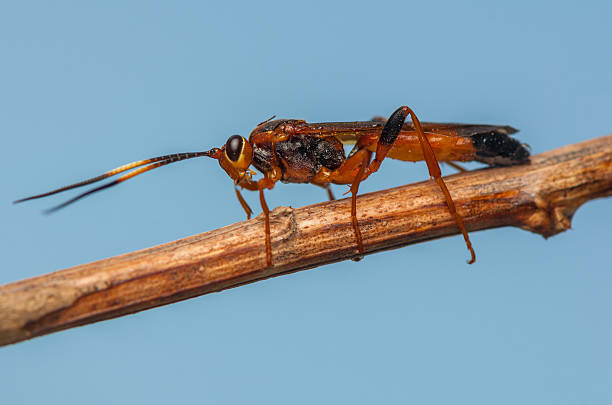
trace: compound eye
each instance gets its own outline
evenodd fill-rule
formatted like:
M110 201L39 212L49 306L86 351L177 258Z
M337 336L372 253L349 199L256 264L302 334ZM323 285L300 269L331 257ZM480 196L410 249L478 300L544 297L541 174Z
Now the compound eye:
M240 157L244 144L244 138L238 135L233 135L227 140L225 150L228 158L233 162L237 162Z

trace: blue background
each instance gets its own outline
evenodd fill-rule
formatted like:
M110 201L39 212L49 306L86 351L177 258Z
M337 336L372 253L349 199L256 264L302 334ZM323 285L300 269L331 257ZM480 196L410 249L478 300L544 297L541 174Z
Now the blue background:
M509 124L521 129L519 135L536 153L612 132L611 2L384 2L195 2L58 2L5 2L0 8L0 128L2 143L0 206L2 268L0 282L4 283L166 242L240 221L244 217L229 180L215 162L205 159L188 161L150 173L47 217L39 213L67 196L12 206L12 200L70 183L133 160L175 152L203 150L222 145L231 133L246 135L269 115L313 121L366 120L375 115L387 115L403 103L413 107L422 120ZM339 263L0 348L0 390L3 403L165 403L197 400L217 404L252 403L392 403L603 404L612 402L610 201L591 201L574 215L573 230L549 239L510 227L471 234L479 258L475 266L466 266L467 250L458 236L373 255L358 263ZM427 179L425 165L386 161L381 171L362 185L365 192ZM325 191L306 185L281 185L267 195L270 206L300 206L325 200ZM246 196L259 213L256 194Z

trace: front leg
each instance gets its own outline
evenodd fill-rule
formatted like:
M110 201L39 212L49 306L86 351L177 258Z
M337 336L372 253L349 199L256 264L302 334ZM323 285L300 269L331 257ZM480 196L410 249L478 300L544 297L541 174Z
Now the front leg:
M264 188L272 189L275 184L275 179L266 176L256 182L245 178L237 182L237 185L243 188L254 191L258 189L259 193L260 202L264 216L265 232L266 266L271 268L272 262L271 237L269 214L269 208L265 200L264 193ZM250 219L249 213L250 209L237 189L236 190L238 198Z
M245 212L247 216L247 220L249 220L250 219L253 212L252 210L242 195L238 187L236 185L235 188L235 192L238 200Z
M269 209L264 197L264 188L272 189L275 184L265 177L257 182L259 193L260 203L264 214L265 230L266 261L267 268L272 266L271 238L270 228L269 213Z

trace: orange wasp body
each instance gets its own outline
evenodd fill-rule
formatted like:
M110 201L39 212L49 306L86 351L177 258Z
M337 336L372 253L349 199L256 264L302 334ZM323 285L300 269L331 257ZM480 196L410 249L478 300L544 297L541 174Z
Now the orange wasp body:
M431 177L438 185L444 194L449 211L462 233L471 255L470 263L475 262L475 255L466 229L442 177L438 162L478 161L491 165L510 165L528 162L529 152L525 145L508 135L517 131L509 126L421 123L410 108L402 105L388 118L362 122L308 123L302 120L268 120L261 123L252 131L248 140L238 135L231 136L223 146L206 151L168 155L134 162L117 168L93 178L55 190L16 201L20 202L43 197L96 182L126 171L136 169L110 182L83 193L50 210L57 210L93 193L120 183L143 172L177 161L204 156L214 158L234 181L239 202L250 219L252 211L240 193L239 188L258 191L265 221L265 244L267 265L272 266L269 212L264 196L264 189L272 189L277 182L310 183L326 188L331 199L333 199L329 184L349 184L352 195L351 216L359 255L365 252L356 214L356 198L360 182L378 170L385 157L408 161L425 160ZM254 180L251 164L264 175L260 180ZM343 144L354 144L352 151L346 157ZM412 119L412 125L404 123L409 114Z

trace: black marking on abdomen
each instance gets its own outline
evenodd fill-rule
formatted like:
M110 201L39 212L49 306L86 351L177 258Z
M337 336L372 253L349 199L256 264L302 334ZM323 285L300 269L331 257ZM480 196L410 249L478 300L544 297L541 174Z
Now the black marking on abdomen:
M517 140L509 136L506 131L500 130L493 130L485 132L470 135L473 141L473 145L476 150L475 160L492 165L499 165L504 166L525 163L529 161L530 152L526 145L521 143Z

